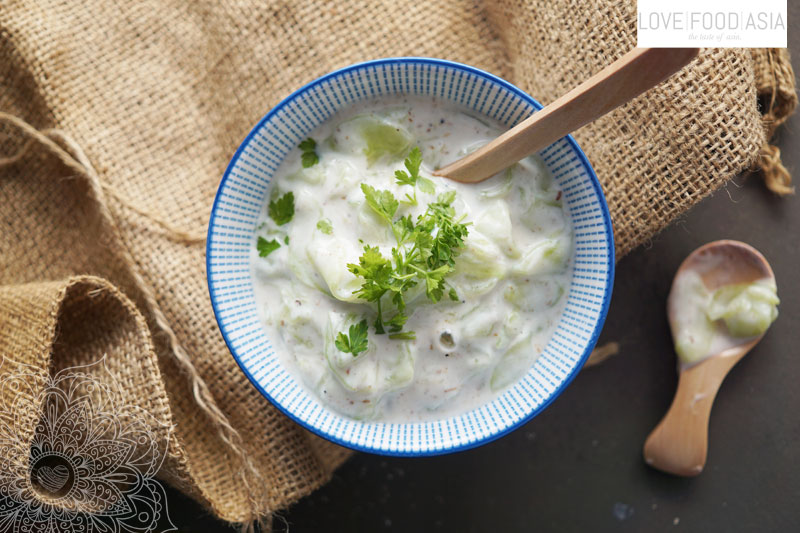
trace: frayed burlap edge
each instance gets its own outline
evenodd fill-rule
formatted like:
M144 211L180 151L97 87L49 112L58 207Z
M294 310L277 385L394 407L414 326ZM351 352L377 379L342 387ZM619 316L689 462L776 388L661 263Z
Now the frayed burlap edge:
M195 368L188 354L181 345L157 302L152 290L139 273L137 264L125 246L119 245L118 249L129 271L152 314L156 324L165 335L178 365L189 378L195 402L206 415L217 431L219 436L243 467L239 471L240 480L248 496L251 512L249 516L243 517L240 523L244 532L253 531L254 525L259 522L262 529L268 529L271 510L266 505L267 498L263 495L267 489L267 484L243 447L241 436L216 404L207 385ZM86 179L101 216L120 244L116 219L109 209L106 196L112 196L125 207L156 223L169 238L187 245L205 242L205 235L176 228L156 215L137 206L103 183L79 144L68 135L60 130L52 128L40 131L20 118L0 111L0 121L18 129L27 138L17 153L0 158L0 167L14 165L26 156L31 147L37 145L45 152L55 157L67 167ZM100 278L93 278L96 282L113 289L111 284ZM57 309L63 302L63 295L53 301ZM63 288L64 294L71 285L81 280L68 282ZM114 290L124 301L133 306L123 295ZM186 488L192 485L179 482L179 486ZM201 496L202 500L213 507L213 503Z
M751 49L754 65L754 71L758 97L767 139L756 159L753 170L760 170L767 188L780 196L794 193L791 174L781 161L781 150L770 142L774 137L779 126L785 123L795 111L798 104L798 99L795 74L791 64L789 51L784 48ZM619 342L609 342L594 349L583 368L588 368L601 364L620 352Z
M146 398L133 398L129 390L116 391L126 403L117 407L124 409L134 404L150 417L152 435L158 439L158 453L169 457L172 468L164 470L174 472L169 480L191 492L187 479L186 461L172 429L174 425L147 324L132 301L106 280L95 276L79 275L56 281L0 286L0 315L3 319L0 335L0 347L15 346L14 352L2 349L0 375L4 379L22 372L26 376L37 375L29 382L30 388L23 396L13 398L3 397L4 407L21 401L23 406L11 412L3 412L2 417L25 415L25 419L10 423L16 430L15 440L0 442L4 454L10 454L8 466L22 477L28 476L30 471L30 446L40 420L42 405L31 403L34 399L42 400L40 394L48 382L47 376L61 369L80 367L103 382L112 375L95 371L102 369L113 372L122 369L130 375L136 375L132 369L146 370L148 378L142 377L153 393ZM88 340L70 326L87 318L76 310L90 307L107 318L107 329L97 338ZM65 501L48 501L45 496L34 491L32 495L42 499L38 502L25 502L35 509L40 505L55 505L81 512L94 512L94 507L84 508L89 502ZM102 348L97 354L92 348ZM20 493L14 500L20 503ZM9 393L3 388L0 394ZM134 378L136 385L142 384Z
M776 194L785 195L794 193L791 175L782 162L780 149L770 142L779 126L784 123L795 110L798 103L795 75L791 65L788 49L770 48L766 49L752 49L752 53L755 69L756 87L765 128L767 132L767 141L761 149L756 166L761 170L766 186Z

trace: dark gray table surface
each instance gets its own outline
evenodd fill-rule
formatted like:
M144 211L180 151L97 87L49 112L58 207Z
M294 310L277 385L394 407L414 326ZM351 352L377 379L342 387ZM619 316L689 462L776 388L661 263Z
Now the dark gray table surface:
M800 309L800 285L797 280L800 263L800 197L778 198L764 188L759 175L740 177L704 201L650 242L619 261L611 307L600 342L619 341L621 353L597 367L585 369L552 405L532 421L502 439L473 450L434 458L389 458L358 453L336 472L331 482L280 515L275 530L308 531L438 531L571 532L680 531L771 532L800 531L800 356L797 352ZM707 469L695 479L674 478L646 467L640 455L644 439L668 408L677 382L675 357L665 314L665 302L675 270L686 255L699 245L722 238L744 240L759 249L774 267L781 299L780 316L758 347L732 370L721 389L712 412ZM169 514L181 531L232 531L175 490L168 489ZM800 184L800 114L784 125L778 140L785 162ZM800 6L790 6L789 47L800 58L800 32L792 32L791 20L800 20Z

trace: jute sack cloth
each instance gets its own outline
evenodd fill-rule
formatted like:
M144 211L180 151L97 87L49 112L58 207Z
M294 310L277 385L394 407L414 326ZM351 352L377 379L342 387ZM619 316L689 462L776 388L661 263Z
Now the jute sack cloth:
M349 453L298 428L260 396L237 368L217 329L206 290L203 236L216 187L229 159L254 122L297 87L337 67L372 58L408 55L440 57L467 63L509 79L545 104L635 46L635 3L631 1L384 1L293 2L144 0L136 2L37 0L5 0L0 13L0 353L46 372L105 356L128 401L144 408L174 430L162 438L168 456L160 475L228 521L246 523L290 504L324 483ZM768 128L784 119L796 104L793 75L785 51L705 50L688 70L575 134L603 184L614 224L618 258L640 244L731 177L761 161L772 166L769 175L786 191L791 187L774 150L766 148ZM20 477L27 474L29 436L22 435L16 451ZM770 123L765 126L758 100Z

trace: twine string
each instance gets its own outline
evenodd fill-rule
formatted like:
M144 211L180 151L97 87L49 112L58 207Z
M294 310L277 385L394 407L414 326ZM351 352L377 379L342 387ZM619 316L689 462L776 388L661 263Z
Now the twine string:
M36 142L69 168L86 179L100 214L120 244L119 249L123 261L153 316L155 323L166 336L172 353L179 366L188 375L194 400L215 426L221 439L243 466L239 474L250 502L252 515L244 524L245 530L251 529L253 522L270 513L266 497L267 489L262 476L245 450L241 435L230 423L227 416L218 408L207 385L193 364L189 355L182 346L157 301L153 290L141 275L132 254L124 242L115 218L107 206L106 195L112 196L127 208L155 222L174 239L185 244L192 244L204 241L203 237L175 228L165 221L127 201L109 186L104 186L89 159L78 143L62 131L54 129L39 130L17 116L0 111L0 121L8 123L23 132L29 138L17 153L0 158L0 167L17 163Z
M62 162L79 173L85 174L83 163L88 163L88 159L78 143L62 130L55 128L37 130L16 116L0 111L0 120L10 123L27 133L26 143L17 152L9 156L0 157L0 167L9 166L21 160L31 148L38 142L59 158ZM204 243L206 238L205 234L181 229L154 213L139 206L109 184L100 181L99 186L123 207L145 218L159 226L170 239L179 243L190 245ZM78 160L82 158L83 162Z
M779 71L780 65L776 59L774 50L770 49L765 51L769 64L769 79L765 86L769 93L769 103L763 113L763 120L767 130L767 140L760 150L758 161L758 165L762 171L765 184L768 189L781 196L795 193L791 175L782 162L780 148L769 143L778 126L787 120L797 105L797 95L793 92L788 95L782 94L779 101L780 80L782 77Z

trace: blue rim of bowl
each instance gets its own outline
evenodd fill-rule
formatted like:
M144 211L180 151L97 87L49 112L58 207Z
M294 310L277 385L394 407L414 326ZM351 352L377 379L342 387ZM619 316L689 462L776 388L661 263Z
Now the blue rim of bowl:
M452 447L422 452L418 451L396 451L357 445L334 436L299 419L276 400L256 381L250 372L240 361L219 318L216 299L210 279L210 259L211 229L223 186L244 149L264 124L286 105L305 92L328 80L353 71L381 65L404 63L419 63L453 68L477 75L501 86L515 94L538 110L543 107L538 101L514 85L497 76L480 69L454 61L423 57L400 57L369 60L338 69L322 76L297 89L270 110L251 130L240 144L228 165L219 184L211 210L206 242L206 272L209 294L216 321L230 353L241 370L256 389L274 406L287 417L305 429L331 442L356 451L387 456L422 457L441 455L464 451L486 444L500 438L524 425L549 406L564 390L581 370L597 342L608 312L615 275L615 248L612 223L603 191L596 174L583 151L571 135L565 137L576 153L587 171L600 203L609 250L608 279L598 320L584 352L576 365L548 399L527 415L507 428L478 440Z

